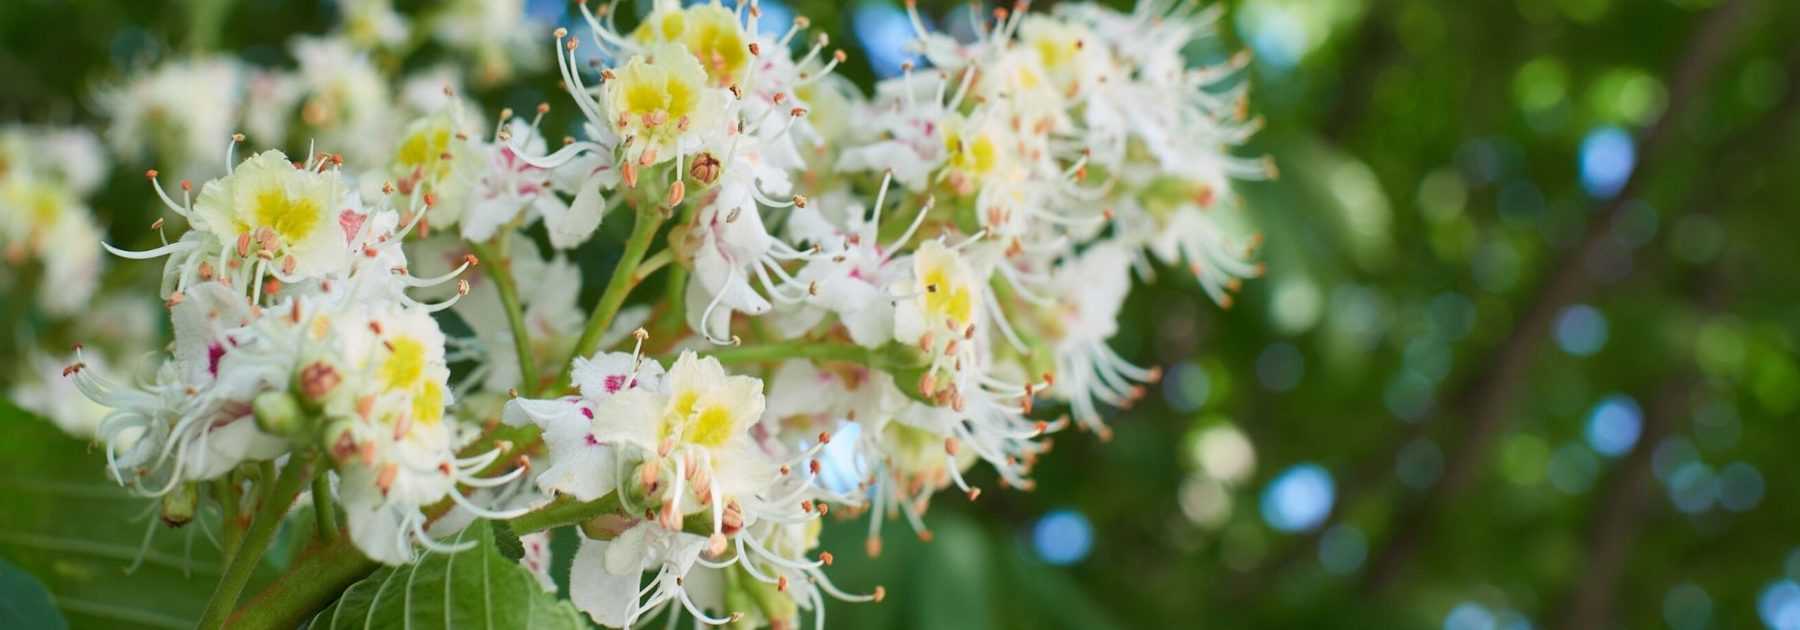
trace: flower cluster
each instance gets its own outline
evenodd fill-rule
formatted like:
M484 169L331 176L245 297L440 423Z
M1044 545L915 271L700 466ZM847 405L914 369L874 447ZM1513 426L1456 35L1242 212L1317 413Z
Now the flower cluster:
M1184 2L1145 0L1128 14L1081 3L1033 14L1022 4L975 17L972 38L935 33L909 2L917 59L865 95L832 71L847 58L800 17L786 30L766 30L758 4L656 2L624 29L616 6L578 2L579 28L525 29L517 2L456 2L434 13L428 33L477 61L471 81L490 84L509 75L519 34L555 55L555 71L580 119L577 134L546 141L546 102L532 116L488 115L458 95L459 72L391 79L377 59L415 40L387 2L344 2L344 32L294 42L297 71L249 70L222 61L169 64L110 94L119 151L188 163L231 120L264 145L304 140L338 153L233 155L246 135L231 135L223 177L172 192L149 172L162 204L191 229L144 252L107 247L124 258L166 258L160 294L175 326L173 350L141 378L121 382L82 362L67 368L82 391L109 410L97 432L118 482L163 498L240 493L247 464L320 460L331 465L314 505L342 504L355 546L372 559L403 564L475 518L513 519L519 533L576 524L581 534L568 595L599 624L627 628L664 614L710 623L797 628L805 611L822 627L826 600L880 601L885 590L852 594L833 585L817 536L828 515L868 518L867 553L880 554L883 523L900 518L925 539L930 499L949 488L974 501L979 463L1004 487L1031 489L1033 464L1068 425L1108 435L1101 408L1128 408L1161 373L1129 362L1109 346L1132 281L1163 265L1187 268L1223 307L1244 279L1259 275L1252 238L1220 217L1235 181L1273 176L1270 163L1231 154L1258 126L1247 114L1241 55L1217 66L1190 66L1186 56L1218 15ZM584 256L602 248L617 261L590 316L580 306ZM632 226L622 248L596 236L618 208ZM178 89L201 75L225 87L214 93ZM548 567L539 538L527 566Z
M868 552L879 553L882 521L902 515L922 537L929 498L951 484L971 499L980 494L963 474L978 461L993 467L1003 485L1029 488L1031 463L1050 446L1044 436L1068 423L1034 418L1034 400L1062 400L1079 426L1106 433L1098 405L1128 407L1160 371L1131 364L1107 346L1134 270L1148 274L1152 261L1187 266L1220 304L1260 267L1249 261L1254 240L1236 238L1208 210L1229 201L1231 180L1270 176L1269 163L1229 155L1257 125L1246 119L1239 58L1221 67L1188 67L1182 53L1215 15L1150 1L1128 15L1084 5L1046 16L999 9L973 42L928 31L914 9L917 50L932 67L882 82L867 99L829 75L842 53L825 56L826 39L794 49L804 21L778 37L760 32L757 9L659 2L634 30L618 30L611 11L583 11L604 64L595 85L580 69L582 41L558 30L559 68L588 124L588 136L542 161L549 166L598 156L577 196L616 197L681 213L669 244L688 276L677 301L695 338L669 368L636 352L577 359L572 371L579 394L509 402L506 420L542 427L551 462L536 478L541 490L589 501L612 495L624 506L619 518L591 528L576 563L575 599L606 625L630 625L666 602L678 602L700 620L724 610L789 628L798 609L817 609L819 592L844 597L801 555L814 544L808 529L830 505L869 516ZM817 452L836 434L853 442L851 481L833 489L821 481ZM786 357L768 383L726 374L706 349L722 356ZM714 570L742 572L725 583L722 609L717 579L683 580ZM642 589L634 588L644 570L657 577Z
M426 203L390 207L407 199L397 194L367 206L336 167L342 158L320 154L298 163L278 151L265 151L238 163L225 177L205 183L196 196L184 181L181 203L163 194L167 208L192 226L179 240L146 252L112 250L130 258L165 257L164 298L176 333L172 351L142 382L120 382L81 362L67 368L84 394L111 409L98 430L115 480L143 493L158 496L191 496L195 484L226 477L244 463L292 458L297 452L318 447L331 456L353 539L371 557L395 563L412 558L412 540L436 546L424 533L425 507L445 499L462 501L457 485L482 486L510 480L475 477L501 453L459 459L456 451L473 436L447 412L453 402L443 334L432 314L455 302L422 303L408 295L408 289L453 281L462 269L431 280L410 275L401 242L428 215ZM164 189L151 171L157 192Z

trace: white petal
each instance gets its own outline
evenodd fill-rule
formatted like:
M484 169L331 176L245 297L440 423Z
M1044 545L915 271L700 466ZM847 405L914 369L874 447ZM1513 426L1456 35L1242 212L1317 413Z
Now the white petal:
M606 204L596 179L582 185L573 202L566 212L557 213L550 204L541 207L546 213L544 221L553 246L559 249L569 249L577 246L588 239L601 223Z
M595 622L609 627L623 627L636 616L639 603L637 596L641 571L633 570L621 575L605 570L605 558L617 543L591 540L583 538L573 560L570 578L570 599L579 608L588 613Z

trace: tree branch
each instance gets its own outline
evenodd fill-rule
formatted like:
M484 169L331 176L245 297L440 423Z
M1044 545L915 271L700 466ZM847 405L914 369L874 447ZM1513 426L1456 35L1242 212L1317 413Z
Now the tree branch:
M1585 295L1592 287L1586 272L1590 264L1604 250L1629 201L1634 200L1655 171L1655 152L1668 141L1673 126L1698 106L1710 78L1750 14L1754 0L1731 0L1711 12L1695 33L1673 74L1668 105L1660 117L1639 135L1637 143L1642 158L1619 193L1595 211L1580 242L1549 269L1550 273L1515 326L1453 402L1468 425L1458 432L1464 439L1448 452L1446 474L1427 496L1402 514L1386 543L1375 547L1363 585L1365 591L1381 591L1393 582L1417 551L1435 521L1435 515L1473 481L1485 460L1487 451L1510 417L1512 406L1557 312Z

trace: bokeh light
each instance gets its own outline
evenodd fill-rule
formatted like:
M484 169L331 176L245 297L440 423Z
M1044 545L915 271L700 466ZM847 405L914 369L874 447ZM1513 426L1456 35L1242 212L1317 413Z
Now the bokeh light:
M1635 165L1635 144L1631 136L1622 128L1608 126L1593 130L1582 141L1579 152L1580 158L1580 177L1584 190L1592 197L1605 199L1615 196L1624 187Z
M1497 630L1497 620L1493 612L1483 605L1473 602L1464 602L1457 605L1446 615L1443 626L1443 630Z
M1697 461L1691 461L1677 468L1667 481L1669 498L1679 510L1688 514L1698 514L1711 508L1718 497L1719 482L1712 469L1704 463Z
M1261 497L1261 512L1266 522L1275 529L1288 532L1310 530L1323 523L1330 513L1335 497L1335 486L1331 474L1321 466L1308 463L1296 465L1285 470L1269 482Z
M1800 630L1800 584L1791 579L1784 579L1768 584L1760 593L1757 600L1757 611L1765 626L1772 630Z
M853 422L841 422L832 434L832 440L825 445L820 456L821 466L819 477L825 487L835 493L848 494L864 479L866 468L856 447L862 428L860 424Z
M917 55L909 52L907 47L916 35L906 14L898 5L882 2L865 2L858 5L851 14L851 28L867 55L869 64L878 76L889 77L900 74L903 64L907 62L919 63Z
M1201 475L1189 475L1183 482L1180 488L1179 501L1183 515L1196 525L1209 529L1214 529L1224 524L1231 515L1233 506L1232 496L1222 483L1214 479Z
M1037 521L1033 529L1032 542L1035 550L1040 558L1052 565L1070 565L1084 560L1091 551L1093 539L1093 528L1087 517L1081 513L1073 510L1062 509L1047 513Z
M1570 443L1558 448L1551 456L1547 464L1547 477L1553 487L1568 494L1579 494L1587 491L1591 487L1599 473L1600 463L1596 455L1586 446L1576 443Z
M1207 402L1212 390L1211 380L1205 368L1191 360L1178 362L1169 370L1162 384L1164 395L1171 409L1181 413L1188 413L1200 410Z
M1642 411L1636 401L1628 396L1615 394L1604 399L1589 412L1585 433L1589 446L1599 454L1614 457L1622 456L1631 450L1639 438L1642 427Z
M1352 524L1339 524L1326 530L1320 539L1318 554L1321 565L1330 573L1341 575L1351 574L1360 569L1367 556L1367 539L1363 532Z
M1683 582L1670 589L1665 595L1662 607L1664 621L1674 630L1701 630L1707 627L1713 613L1713 602L1706 590L1691 582Z
M1765 481L1760 472L1751 464L1739 461L1728 464L1720 470L1718 476L1718 497L1720 505L1729 511L1744 512L1753 509L1761 502L1765 491Z
M1608 325L1605 316L1596 308L1583 304L1566 307L1558 316L1556 320L1554 333L1557 344L1563 351L1575 356L1591 356L1604 347L1608 337Z
M1198 464L1207 475L1228 484L1234 484L1248 479L1255 469L1256 458L1254 447L1246 436L1234 426L1227 424L1219 424L1207 428L1198 433L1193 442L1193 454Z

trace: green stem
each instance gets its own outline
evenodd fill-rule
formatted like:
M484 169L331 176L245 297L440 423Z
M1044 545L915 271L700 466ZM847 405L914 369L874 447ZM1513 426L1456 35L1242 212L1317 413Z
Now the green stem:
M189 0L189 32L187 36L187 47L191 53L198 55L218 48L219 39L231 5L230 0Z
M870 365L876 362L877 356L875 351L851 344L799 340L785 342L767 343L718 348L704 353L726 364L767 363L792 358L802 358L819 360L855 362Z
M321 540L327 543L335 542L339 537L336 509L331 490L328 471L322 469L314 477L312 481L312 489L314 509L316 519L317 533Z
M240 539L243 529L239 527L238 518L240 511L241 486L234 470L213 482L213 488L221 507L222 540L221 544L223 557L229 559Z
M377 564L360 553L346 537L306 550L292 563L281 579L275 581L248 601L233 614L227 625L235 630L271 630L299 627L307 616L322 608L341 595L345 589L377 568Z
M490 262L485 267L487 274L495 284L511 330L519 365L521 389L528 392L539 386L535 360L515 282L511 272L510 258L483 244L470 241L470 246L479 259Z
M613 492L593 501L581 502L565 496L539 509L509 520L507 524L515 533L522 534L545 530L566 525L578 524L602 515L619 513L622 508L617 493Z
M636 282L634 277L664 219L662 209L646 204L637 213L636 221L620 259L615 267L607 285L569 359L563 362L562 372L552 389L568 381L574 358L586 356L594 351Z
M198 627L202 630L222 628L256 567L261 562L263 553L271 542L283 518L310 477L310 466L316 454L310 450L293 453L277 478L264 480L268 488L252 522L237 550L232 556L211 597Z

